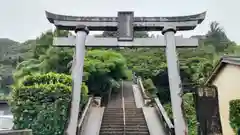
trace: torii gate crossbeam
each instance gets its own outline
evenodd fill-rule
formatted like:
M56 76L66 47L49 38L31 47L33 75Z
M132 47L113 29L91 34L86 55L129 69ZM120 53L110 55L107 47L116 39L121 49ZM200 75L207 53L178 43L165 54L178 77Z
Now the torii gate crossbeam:
M165 40L163 36L162 37L152 38L134 38L134 40L133 41L123 42L118 41L117 38L97 38L93 36L87 36L85 43L85 46L88 47L149 47L147 48L152 47L150 48L157 47L166 47L165 42ZM74 36L73 36L66 37L62 37L54 38L53 43L54 46L61 47L75 47L76 43L76 37ZM175 39L177 43L176 46L177 48L181 48L185 47L190 48L195 48L198 44L198 40L195 38L184 38L180 36L175 36Z
M89 17L60 15L47 12L46 11L46 15L49 21L54 24L57 28L67 30L75 30L76 34L76 38L72 37L55 39L54 44L58 46L75 46L76 50L75 62L72 73L73 81L74 82L73 89L73 94L71 108L70 120L67 131L68 135L75 135L76 131L80 99L81 88L83 72L83 67L85 50L85 46L98 47L96 46L115 47L166 47L166 53L168 68L169 83L173 113L174 121L174 129L176 135L186 135L187 130L181 107L182 103L182 99L181 95L182 91L182 85L180 76L179 71L179 67L178 60L176 52L176 47L195 47L198 45L196 39L189 39L179 38L174 36L177 30L178 31L192 30L205 19L206 12L194 15L186 16L164 17L134 17L134 12L118 12L118 17ZM133 31L161 31L164 36L162 39L158 38L152 39L148 38L144 39L134 39ZM89 30L94 31L118 31L118 37L114 39L115 38L95 38L87 37Z

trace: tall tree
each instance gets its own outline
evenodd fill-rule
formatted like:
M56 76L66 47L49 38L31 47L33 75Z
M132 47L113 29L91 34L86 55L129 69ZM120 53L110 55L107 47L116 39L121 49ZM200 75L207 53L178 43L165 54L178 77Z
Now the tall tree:
M222 52L228 47L230 46L228 45L233 45L231 41L228 38L225 32L218 22L215 21L210 24L210 29L207 34L206 33L207 39L205 41L206 44L210 44L214 46L215 47L217 52Z

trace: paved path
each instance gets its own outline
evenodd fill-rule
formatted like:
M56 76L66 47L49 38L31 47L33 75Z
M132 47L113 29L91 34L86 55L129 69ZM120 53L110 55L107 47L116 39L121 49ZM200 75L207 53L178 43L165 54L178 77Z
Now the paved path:
M86 120L87 124L86 122L84 129L83 127L83 133L80 135L99 135L99 131L101 126L102 118L104 111L104 107L92 107L89 113L90 113L88 119Z

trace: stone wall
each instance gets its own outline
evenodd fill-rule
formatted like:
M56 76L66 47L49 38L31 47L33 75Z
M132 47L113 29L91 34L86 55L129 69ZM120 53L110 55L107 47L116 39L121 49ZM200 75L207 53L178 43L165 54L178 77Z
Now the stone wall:
M32 135L32 131L30 130L8 130L4 131L0 131L0 135Z

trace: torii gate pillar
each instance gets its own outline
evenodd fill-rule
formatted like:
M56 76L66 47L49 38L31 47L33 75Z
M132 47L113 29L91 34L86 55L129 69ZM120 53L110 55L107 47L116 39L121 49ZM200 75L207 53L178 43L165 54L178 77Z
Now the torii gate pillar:
M165 38L166 48L166 53L168 72L169 83L169 87L171 91L170 93L171 97L172 109L174 120L174 125L178 125L176 126L174 126L176 134L183 135L184 132L187 133L187 126L185 122L181 106L182 106L182 94L181 96L182 90L182 84L179 71L179 65L178 58L176 50L176 43L175 39L176 27L174 26L165 26L162 32Z
M89 31L87 27L83 25L78 25L75 30L76 36L76 40L75 55L73 68L72 75L73 86L72 97L71 107L70 116L71 117L69 123L67 130L67 134L69 135L73 135L76 134L76 124L78 121L78 115L76 115L79 111L79 105L81 98L81 89L83 73L84 62L85 52L85 41Z

